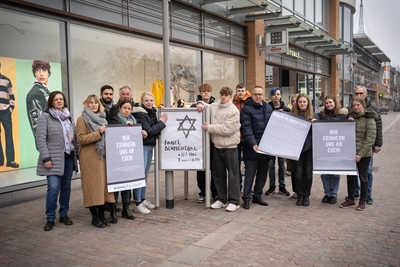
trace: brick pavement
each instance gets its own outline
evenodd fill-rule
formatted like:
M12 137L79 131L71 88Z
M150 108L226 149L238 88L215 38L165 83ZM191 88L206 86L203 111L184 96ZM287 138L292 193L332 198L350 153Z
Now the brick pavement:
M45 198L10 207L0 209L0 266L158 266L162 267L207 266L400 266L400 190L399 173L400 169L399 152L400 113L390 112L382 116L384 124L384 149L374 157L374 177L373 198L375 203L362 212L352 209L340 209L339 205L346 195L346 178L342 176L339 192L339 202L335 205L320 203L323 196L322 184L319 177L315 175L310 199L311 203L310 207L296 207L294 199L282 195L262 196L270 204L267 208L253 204L249 210L240 209L232 214L222 210L211 210L196 202L198 189L196 185L195 172L189 172L189 200L184 200L183 183L183 172L175 172L175 209L165 209L164 178L161 179L161 208L148 215L135 214L137 220L131 221L119 217L118 224L100 230L90 225L91 217L89 211L83 208L82 194L81 190L73 190L69 215L75 224L71 226L65 226L56 222L55 228L47 233L43 231L45 220L44 208ZM153 200L153 185L151 174L148 190L149 199ZM287 179L288 189L291 188L289 176Z

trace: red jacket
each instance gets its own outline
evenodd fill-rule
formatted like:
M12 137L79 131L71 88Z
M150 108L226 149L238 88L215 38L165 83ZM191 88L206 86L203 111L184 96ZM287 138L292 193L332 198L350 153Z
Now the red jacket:
M236 93L232 101L235 106L237 107L240 112L241 110L244 106L245 100L251 97L251 94L247 89L245 95L243 98L244 99L239 99Z

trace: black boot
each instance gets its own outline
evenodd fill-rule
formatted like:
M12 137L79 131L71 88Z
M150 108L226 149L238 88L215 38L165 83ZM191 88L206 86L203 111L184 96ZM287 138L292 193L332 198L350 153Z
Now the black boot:
M297 206L302 206L303 202L303 196L299 195L298 196L296 203Z
M302 205L305 206L309 206L310 204L309 200L309 196L303 196L303 198Z
M110 221L112 224L116 224L118 220L117 218L116 211L116 204L112 203L109 203L110 215Z
M99 217L102 222L105 226L110 226L110 222L104 217L104 213L105 209L104 205L100 207L99 206L98 211Z
M130 202L128 201L124 202L123 201L122 216L123 217L125 217L130 220L134 220L135 218L131 213L129 209L129 206Z
M92 215L92 225L98 228L104 228L106 227L101 220L98 214L94 214L96 215Z

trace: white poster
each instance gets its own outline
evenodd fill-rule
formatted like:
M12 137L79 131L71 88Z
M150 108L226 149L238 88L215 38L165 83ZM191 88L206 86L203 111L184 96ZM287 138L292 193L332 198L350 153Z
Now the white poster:
M311 125L311 121L305 119L286 112L273 111L273 112L267 125L259 145L259 151L266 154L289 159L298 160L300 156L304 143Z
M159 139L160 163L160 170L204 170L203 149L204 151L204 132L201 127L203 120L203 112L199 113L195 108L167 108L161 110L161 113L168 113L168 119Z
M313 123L313 168L314 174L332 174L353 175L357 175L357 171L355 159L356 153L355 122L353 121L317 121Z
M126 125L112 125L112 124L107 127L105 134L106 154L106 160L107 182L108 192L122 191L145 186L146 184L144 179L145 175L144 170L143 143L143 139L141 133L142 129L141 125L128 126Z

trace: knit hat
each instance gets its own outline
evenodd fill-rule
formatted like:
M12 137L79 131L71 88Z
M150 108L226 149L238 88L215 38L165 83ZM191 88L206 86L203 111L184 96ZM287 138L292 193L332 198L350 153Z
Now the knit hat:
M270 96L276 95L275 94L278 89L282 94L282 89L279 87L275 87L273 88L272 88L270 92Z

